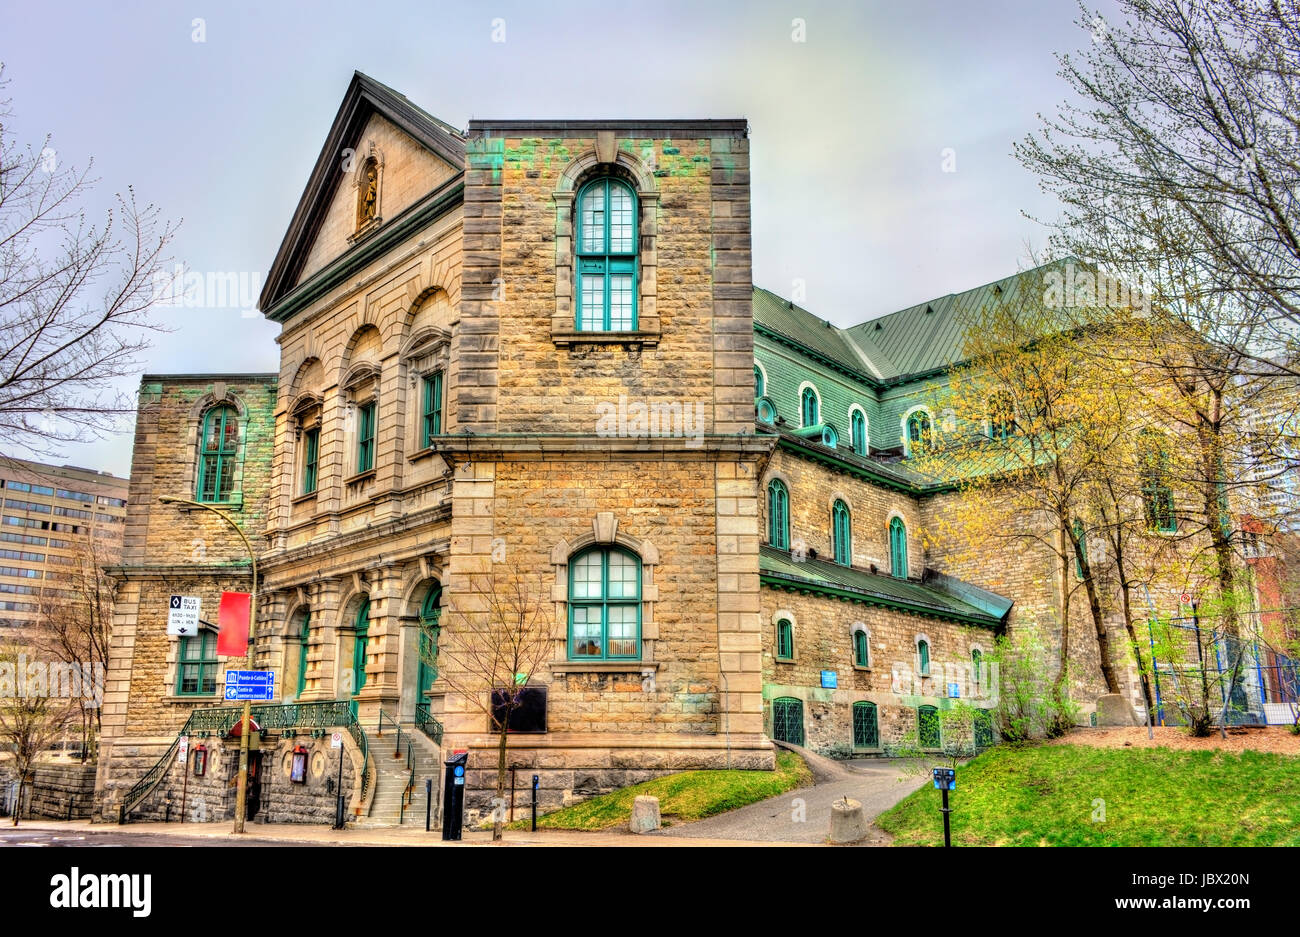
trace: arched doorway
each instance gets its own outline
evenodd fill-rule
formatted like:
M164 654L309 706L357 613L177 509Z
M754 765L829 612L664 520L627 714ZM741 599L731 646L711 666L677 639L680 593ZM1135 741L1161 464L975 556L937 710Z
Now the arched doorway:
M415 706L424 706L428 704L428 698L432 685L438 676L437 658L439 645L442 587L435 581L430 586L421 605L419 616L419 635L417 644L419 659L417 678Z
M786 742L800 746L804 745L803 708L803 701L793 698L779 698L772 701L772 736L774 740Z

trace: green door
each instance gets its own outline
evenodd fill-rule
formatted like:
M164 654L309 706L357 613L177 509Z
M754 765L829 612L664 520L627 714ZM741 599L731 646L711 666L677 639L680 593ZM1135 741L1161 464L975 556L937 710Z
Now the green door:
M422 604L420 613L419 660L417 683L416 706L426 705L431 686L438 676L437 659L440 631L439 620L441 611L440 604L442 587L436 584L431 587Z
M799 745L804 745L803 712L802 701L791 698L780 698L773 701L773 739Z

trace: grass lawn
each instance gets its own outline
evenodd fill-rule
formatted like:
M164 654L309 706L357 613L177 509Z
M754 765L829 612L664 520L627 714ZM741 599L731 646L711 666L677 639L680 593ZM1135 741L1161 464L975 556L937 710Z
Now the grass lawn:
M790 752L778 751L776 771L732 770L700 770L683 772L648 781L590 799L538 818L538 828L578 830L601 830L627 825L633 801L637 795L659 796L661 816L686 820L697 820L778 795L794 788L811 784L813 780L810 770L800 757ZM514 828L527 828L528 823L516 821Z
M1179 751L1168 749L1111 749L1059 744L996 747L958 769L957 790L950 794L953 845L1192 846L1255 846L1300 845L1300 758L1262 752ZM896 837L896 845L942 845L941 793L928 784L879 817L876 824ZM1099 819L1098 799L1104 800L1104 821Z

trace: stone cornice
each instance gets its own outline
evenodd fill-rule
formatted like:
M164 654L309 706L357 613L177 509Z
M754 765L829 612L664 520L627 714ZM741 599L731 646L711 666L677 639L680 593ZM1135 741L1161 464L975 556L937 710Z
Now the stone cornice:
M776 442L776 437L765 435L731 434L705 434L700 436L604 437L586 434L534 433L506 433L502 434L454 434L435 438L432 448L439 453L466 458L488 455L507 459L514 455L528 458L540 453L552 458L589 459L594 456L629 459L670 459L723 453L764 456L770 453Z

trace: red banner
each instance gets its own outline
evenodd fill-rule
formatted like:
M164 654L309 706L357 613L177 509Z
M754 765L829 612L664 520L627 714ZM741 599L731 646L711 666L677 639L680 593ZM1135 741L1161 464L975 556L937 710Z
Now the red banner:
M223 592L220 601L218 619L219 632L217 646L218 656L241 657L247 656L249 629L249 616L252 596L248 593Z

